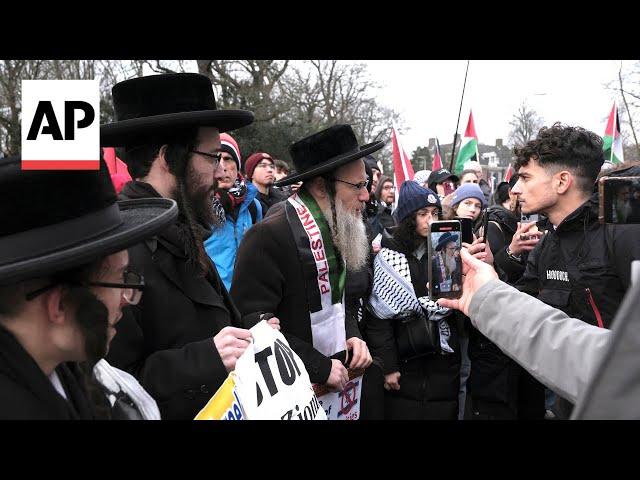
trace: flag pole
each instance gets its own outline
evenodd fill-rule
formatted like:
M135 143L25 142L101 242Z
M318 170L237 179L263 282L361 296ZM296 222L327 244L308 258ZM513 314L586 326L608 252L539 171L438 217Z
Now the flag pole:
M456 142L457 140L459 123L463 101L466 84L468 69L470 61L468 59L465 73L465 77L463 87L460 104L459 111L456 128L454 135L450 165L450 171L453 172L453 166L455 155Z

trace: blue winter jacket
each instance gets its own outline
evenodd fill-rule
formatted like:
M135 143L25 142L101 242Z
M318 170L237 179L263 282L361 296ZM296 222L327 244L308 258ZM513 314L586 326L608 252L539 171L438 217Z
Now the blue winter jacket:
M251 213L249 210L249 205L254 202L256 206L256 222L262 220L262 207L259 200L255 199L259 190L250 182L247 185L247 192L244 200L240 207L236 222L228 213L226 216L226 221L223 226L214 228L211 236L204 242L205 250L214 263L223 282L228 291L230 291L237 251L244 234L253 224Z

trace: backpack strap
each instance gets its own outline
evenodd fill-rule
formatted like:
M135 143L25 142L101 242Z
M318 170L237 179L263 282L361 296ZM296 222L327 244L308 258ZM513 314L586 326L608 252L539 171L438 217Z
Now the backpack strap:
M256 224L257 222L261 221L263 217L262 206L259 200L255 199L249 204L248 209L252 219L252 224Z

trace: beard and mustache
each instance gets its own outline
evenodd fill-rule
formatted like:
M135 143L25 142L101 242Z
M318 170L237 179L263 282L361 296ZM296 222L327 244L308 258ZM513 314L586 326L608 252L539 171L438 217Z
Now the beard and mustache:
M348 271L357 271L361 269L366 265L369 254L369 248L365 225L362 218L361 214L353 212L344 206L342 202L331 197L330 200L331 208L326 208L320 207L329 225L334 246L340 253L345 262ZM331 207L335 207L335 217L334 215Z
M101 359L106 356L108 349L108 344L109 312L105 304L97 298L93 292L85 287L73 287L65 294L65 303L75 306L75 321L84 339L85 361L90 369Z
M178 177L176 186L172 194L178 205L180 213L180 220L177 224L178 234L184 249L189 264L203 275L207 273L210 267L207 253L205 252L203 242L210 234L210 228L223 225L226 219L224 208L214 194L217 183L214 179L214 184L208 184L202 181L202 177L189 163L183 177Z

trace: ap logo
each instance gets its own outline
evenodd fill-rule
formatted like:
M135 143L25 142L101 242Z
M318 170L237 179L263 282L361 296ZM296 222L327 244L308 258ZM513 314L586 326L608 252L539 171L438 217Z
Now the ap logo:
M100 147L99 112L99 80L22 80L22 170L99 170Z

